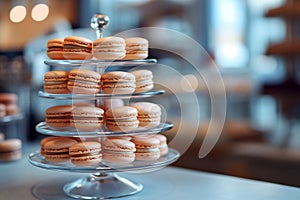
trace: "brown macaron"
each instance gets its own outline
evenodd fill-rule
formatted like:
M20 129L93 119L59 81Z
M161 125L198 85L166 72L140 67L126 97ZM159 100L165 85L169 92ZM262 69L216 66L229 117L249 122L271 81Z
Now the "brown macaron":
M70 93L70 92L67 87L69 73L67 71L57 70L55 71L50 71L45 73L44 76L44 91L48 93L57 94L63 94Z
M87 60L92 58L92 50L93 42L87 38L75 36L69 36L65 38L64 37L63 50L63 54L65 59L76 60Z
M70 71L69 74L68 89L73 92L75 93L82 94L94 94L99 92L100 90L100 83L101 75L98 73L94 71L86 69L81 68L77 68Z
M45 112L46 118L46 124L51 127L56 128L64 128L70 126L71 115L73 107L70 105L60 105L58 106L49 107Z
M64 39L60 38L56 38L49 40L47 43L47 55L50 59L61 60L65 59L63 55L63 45Z
M77 143L78 142L74 139L63 137L59 137L55 139L49 141L44 144L44 156L47 161L54 162L64 162L69 160L69 147Z

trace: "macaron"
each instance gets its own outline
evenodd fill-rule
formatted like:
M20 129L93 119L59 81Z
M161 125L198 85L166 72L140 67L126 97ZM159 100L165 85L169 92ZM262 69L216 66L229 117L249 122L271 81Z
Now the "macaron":
M64 39L62 38L52 38L54 39L50 39L47 43L47 55L50 59L61 60L65 59L63 53L63 47Z
M69 73L66 71L59 70L55 71L50 71L45 73L44 76L44 91L48 93L57 94L63 94L70 93L67 86Z
M12 93L0 93L0 103L7 105L13 104L17 104L18 98L18 96L16 94Z
M54 106L47 108L45 112L46 118L46 124L51 127L56 128L64 128L70 126L71 115L73 107L70 105L60 105L58 106Z
M4 161L8 161L17 160L21 158L22 156L22 142L20 139L14 138L16 139L8 139L0 142L0 160Z
M117 37L102 37L104 38L100 38L93 41L93 54L97 59L104 60L118 60L123 59L126 53L125 46L125 41L123 38Z
M150 137L144 137L140 136L142 137L134 137L131 141L135 144L136 150L135 154L136 156L136 160L146 161L150 161L157 160L160 156L160 149L159 151L160 142L158 139Z
M136 151L134 143L128 140L124 139L110 139L106 138L102 143L103 154L103 158L106 162L119 163L129 163L134 161L135 157L134 151L135 152Z
M122 131L124 132L133 130L137 128L138 128L139 121L137 119L137 109L127 106L122 106L124 107L119 107L107 110L105 113L106 121L106 128L112 131Z
M4 134L0 132L0 142L4 140L5 139L5 135Z
M63 48L63 55L65 59L76 60L84 60L91 59L92 57L92 52L93 42L87 38L75 36L69 36L65 38L64 37Z
M114 72L109 72L102 74L101 80L102 84L102 89L104 93L109 94L130 94L134 92L136 87L135 80L135 76L132 74L127 72L119 71L112 71Z
M160 134L153 135L153 138L155 138L159 140L160 142L159 151L160 149L160 156L164 156L168 153L168 149L167 140L166 136L165 136L161 134Z
M54 136L51 136L43 138L40 142L40 151L41 155L45 155L45 152L44 147L46 143L50 141L59 138Z
M4 117L6 114L6 108L5 104L0 104L0 117Z
M104 110L98 107L92 106L77 106L72 110L71 117L72 115L70 126L77 129L77 130L84 131L91 131L99 129L103 126L104 122Z
M69 148L69 153L71 161L73 164L81 166L95 165L100 163L102 159L101 149L101 145L99 142L91 141L87 141L85 142L80 142L73 145Z
M137 93L146 92L152 89L154 85L153 80L153 75L151 71L149 70L136 70L131 72L135 77L136 83L136 87L134 93Z
M129 105L137 109L138 113L138 115L137 117L139 121L139 126L147 128L153 128L159 125L160 124L161 116L161 108L156 104L148 102L139 102Z
M124 106L124 101L121 99L114 98L112 99L103 99L102 103L101 108L106 111L106 110L110 109Z
M99 92L100 90L100 81L101 75L98 73L94 71L86 69L80 68L75 68L69 72L69 77L68 86L67 86L69 90L75 93L82 94L94 94Z
M144 59L148 57L148 49L149 43L147 39L139 37L135 37L131 38L127 38L125 39L126 47L126 55L124 59L126 60L137 59Z
M52 162L64 162L69 160L69 147L77 143L78 142L74 139L63 137L59 137L55 139L49 141L44 144L44 155L43 155L47 161Z
M12 104L5 106L6 114L7 115L15 115L19 113L19 108L17 104Z

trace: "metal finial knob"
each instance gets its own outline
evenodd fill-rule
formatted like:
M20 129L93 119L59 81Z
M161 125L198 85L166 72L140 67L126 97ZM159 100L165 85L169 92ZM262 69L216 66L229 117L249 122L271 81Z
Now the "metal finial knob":
M110 20L108 16L104 14L95 14L91 19L90 25L92 29L93 28L96 32L97 36L97 38L99 38L103 37L103 31L108 25Z

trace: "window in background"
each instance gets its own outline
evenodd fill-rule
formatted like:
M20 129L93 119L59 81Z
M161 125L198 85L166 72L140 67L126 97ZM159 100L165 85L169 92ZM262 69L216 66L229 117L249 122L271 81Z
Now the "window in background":
M249 58L249 53L246 47L245 34L246 29L247 17L246 1L234 0L212 0L211 3L209 35L209 39L210 43L209 46L212 51L213 55L215 56L216 62L220 67L228 68L229 67L243 67L247 65Z

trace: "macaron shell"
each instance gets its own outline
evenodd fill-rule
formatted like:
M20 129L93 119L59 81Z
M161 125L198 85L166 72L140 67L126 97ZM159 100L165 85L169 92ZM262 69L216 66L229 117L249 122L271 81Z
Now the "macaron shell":
M135 82L135 76L132 74L127 72L119 71L113 71L111 72L107 72L103 74L102 75L101 80L103 83L108 82L112 83L113 82L117 82L115 83L122 82L126 82L128 81Z
M134 161L135 159L135 154L132 152L108 152L104 151L103 154L103 158L106 162L111 163L130 163Z
M141 161L152 161L156 160L160 158L160 151L157 147L157 149L153 149L152 151L146 152L135 152L136 158L134 159Z
M107 83L102 85L102 91L107 94L131 94L135 91L136 85L133 83L120 83L122 82L115 84L107 84Z
M128 106L122 106L124 107L119 107L112 109L107 110L105 113L106 119L123 119L127 118L136 117L138 112L136 108Z
M105 150L121 152L132 152L136 151L135 146L136 145L128 140L120 139L107 139L102 142L102 148Z
M112 131L118 131L125 132L134 130L138 128L139 123L136 119L136 121L130 122L131 121L127 122L114 122L106 121L106 125L107 129L111 130Z

